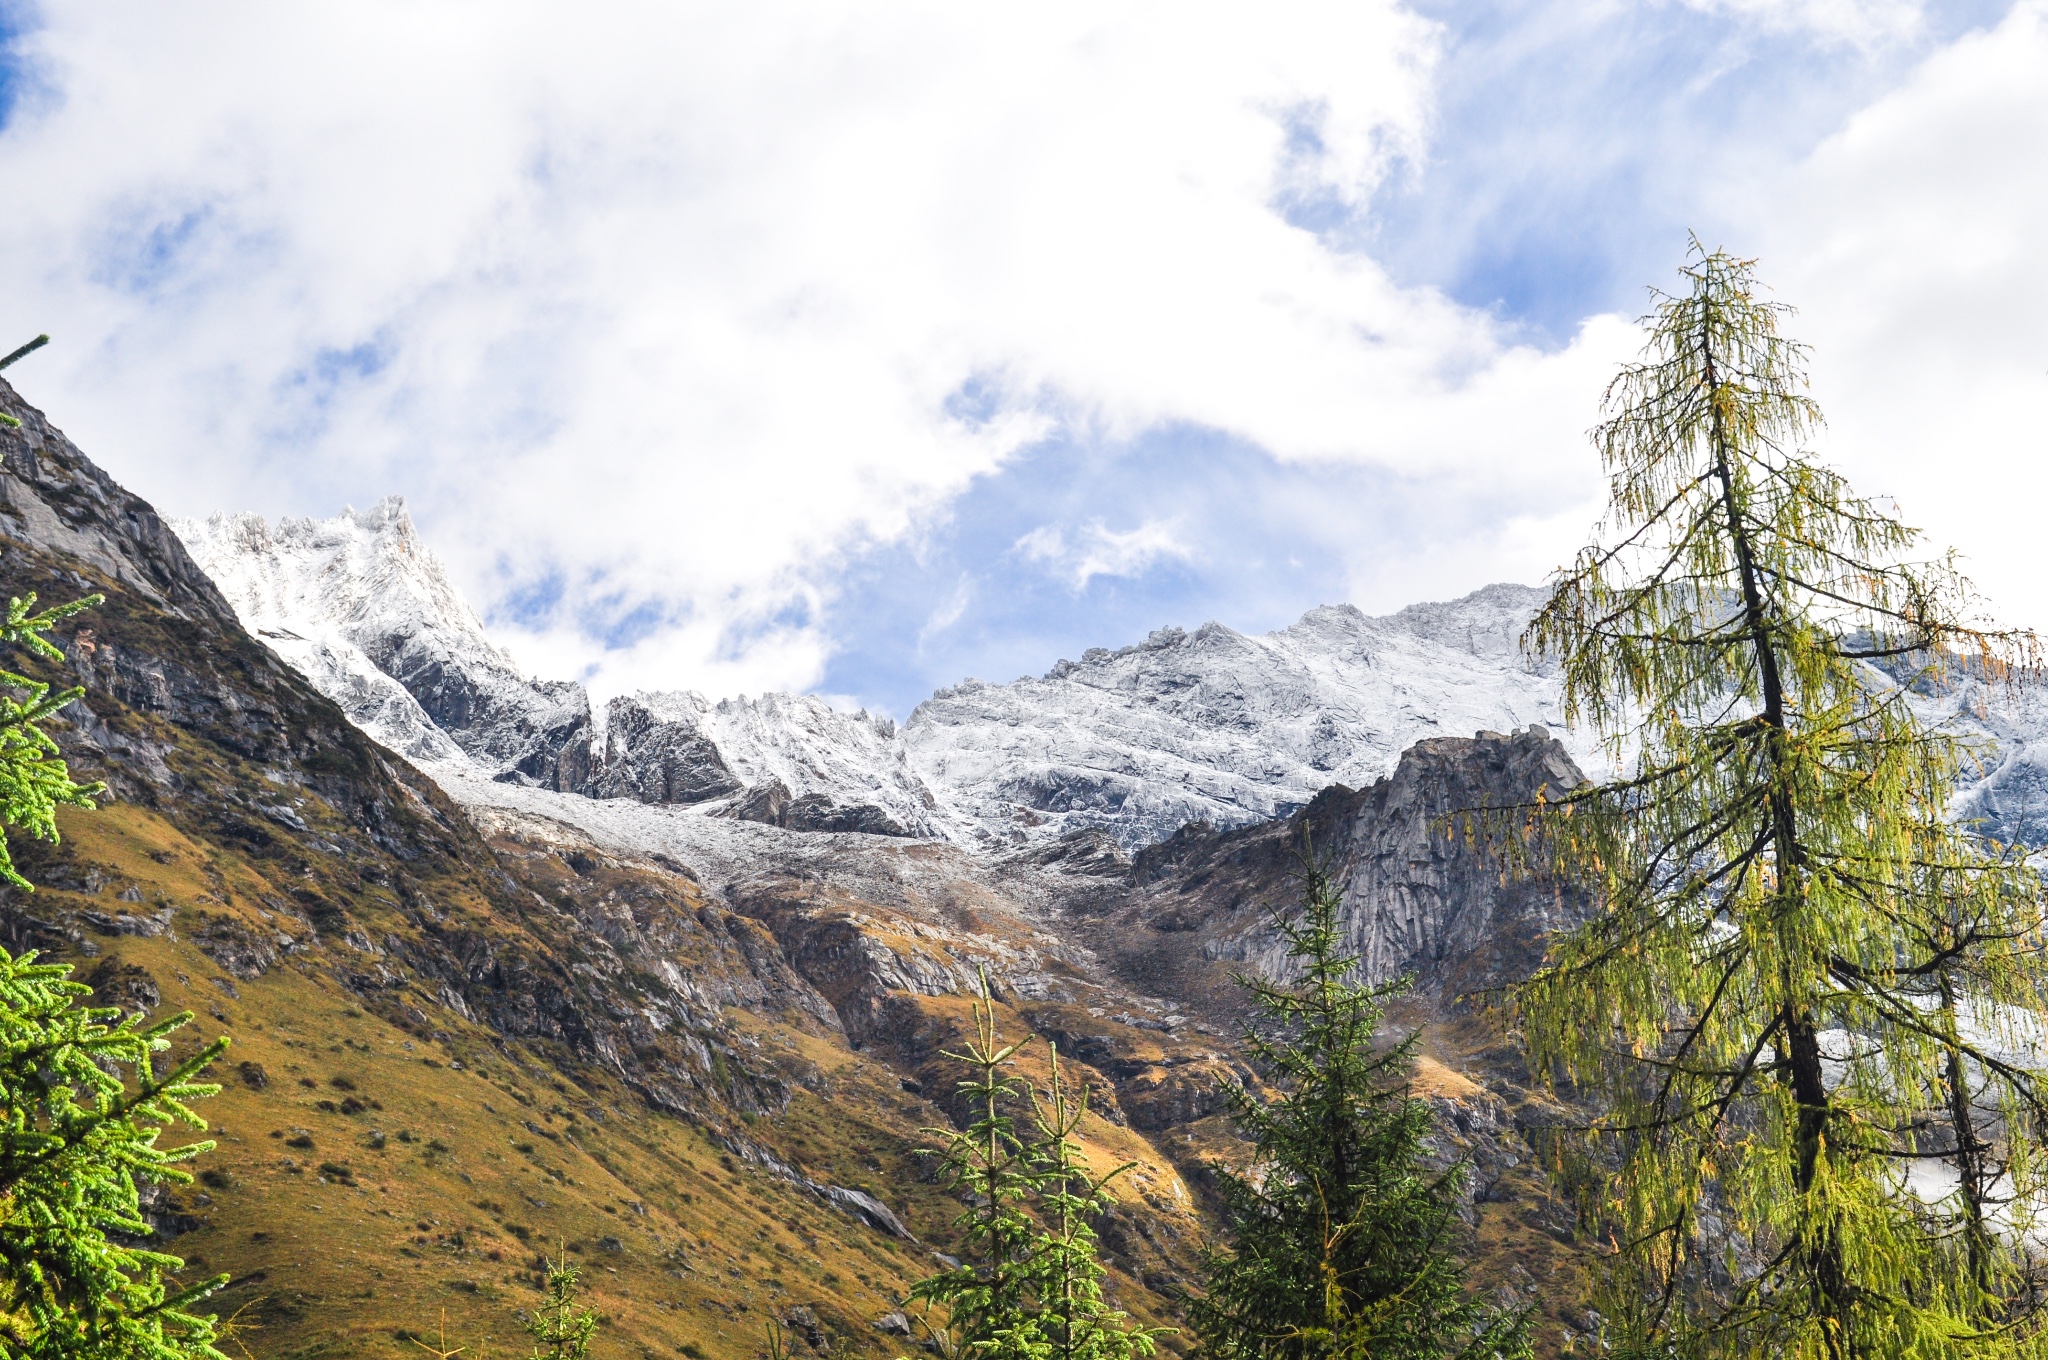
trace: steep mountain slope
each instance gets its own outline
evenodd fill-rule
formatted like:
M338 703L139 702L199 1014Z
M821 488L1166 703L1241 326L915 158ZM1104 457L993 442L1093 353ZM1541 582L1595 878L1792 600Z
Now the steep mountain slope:
M952 991L904 992L886 1054L849 1041L850 991L821 992L798 968L846 933L927 953L953 947L1008 958L1022 917L1001 895L977 889L974 930L935 926L838 891L814 908L727 896L676 859L621 856L501 827L491 839L431 781L378 746L238 622L231 607L150 508L115 485L4 383L0 403L23 427L0 431L0 576L53 601L100 589L108 599L61 637L67 660L46 673L89 686L62 737L80 768L113 784L109 807L63 816L64 844L15 847L39 892L0 894L0 941L74 961L109 1005L200 1013L189 1034L232 1033L226 1091L206 1107L222 1143L193 1191L152 1194L158 1233L202 1270L236 1277L221 1306L263 1329L246 1335L265 1356L400 1355L445 1312L452 1336L509 1344L517 1310L537 1300L536 1250L561 1244L584 1257L611 1353L751 1356L765 1315L787 1320L808 1350L886 1354L904 1343L875 1326L950 1240L956 1206L916 1173L919 1128L945 1122L944 1108L917 1094L919 1070L942 1097L953 1077L939 1058L965 1007ZM1146 1137L1105 1118L1085 1130L1095 1155L1149 1167L1119 1218L1116 1289L1147 1318L1171 1306L1162 1288L1184 1275L1202 1238L1185 1183ZM727 820L716 824L770 846L818 838Z
M1572 1241L1572 1217L1550 1198L1521 1129L1557 1116L1528 1085L1514 1049L1467 995L1520 977L1540 953L1542 934L1584 908L1556 884L1503 881L1498 864L1442 818L1463 809L1518 802L1582 778L1562 744L1533 726L1511 736L1429 739L1403 755L1392 774L1361 790L1332 785L1291 817L1225 831L1197 823L1133 857L1098 827L992 854L958 846L853 833L801 835L628 800L592 800L467 776L450 777L449 790L483 826L537 845L601 846L614 855L689 865L739 910L768 924L799 973L828 999L849 1041L892 1062L930 1093L943 1078L932 1060L942 1025L955 1024L977 968L993 976L1021 1020L1100 1080L1099 1107L1147 1148L1143 1200L1160 1218L1110 1229L1120 1257L1154 1235L1146 1279L1170 1286L1195 1228L1171 1216L1183 1193L1199 1199L1211 1162L1242 1156L1223 1116L1227 1083L1256 1080L1235 1052L1244 1000L1231 975L1247 967L1285 974L1271 913L1294 903L1304 828L1338 876L1349 938L1379 978L1414 972L1421 987L1395 1018L1424 1033L1417 1089L1437 1105L1441 1156L1470 1158L1475 1172L1467 1218L1481 1251L1479 1278L1540 1304L1543 1355L1585 1330L1585 1255Z

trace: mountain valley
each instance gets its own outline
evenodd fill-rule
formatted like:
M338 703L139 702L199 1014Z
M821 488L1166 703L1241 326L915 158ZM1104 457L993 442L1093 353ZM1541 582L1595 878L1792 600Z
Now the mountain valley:
M1586 1333L1584 1247L1535 1166L1525 1131L1559 1112L1530 1082L1487 1001L1540 958L1544 933L1586 909L1569 884L1507 880L1446 817L1575 785L1605 757L1563 724L1556 677L1517 645L1540 592L1511 584L1378 618L1330 605L1271 635L1172 628L1005 685L969 680L940 691L900 723L799 695L627 694L596 711L578 684L526 678L456 591L396 500L320 522L230 515L166 524L1 383L0 405L23 424L0 434L0 533L10 591L108 597L65 636L62 678L88 687L63 736L75 765L112 786L106 807L63 817L64 843L18 851L37 892L0 899L3 942L73 961L106 1005L199 1013L191 1034L233 1034L202 1184L154 1199L158 1238L202 1269L236 1276L222 1300L254 1355L303 1357L416 1353L415 1336L510 1347L542 1252L575 1253L608 1320L596 1354L751 1358L773 1317L804 1355L897 1356L917 1347L899 1300L952 1243L958 1210L919 1153L950 1120L970 999L986 974L1008 1034L1037 1036L1026 1071L1042 1079L1047 1043L1097 1094L1083 1133L1093 1165L1134 1164L1102 1229L1114 1298L1142 1320L1172 1323L1212 1237L1211 1169L1244 1153L1222 1112L1227 1084L1261 1080L1240 1055L1243 1000L1231 974L1286 967L1269 915L1294 900L1293 856L1305 833L1333 865L1350 940L1374 979L1416 978L1394 1020L1421 1036L1416 1088L1435 1108L1437 1155L1472 1167L1466 1216L1484 1289L1536 1307L1543 1355ZM1987 743L1969 811L2012 836L2032 836L2048 713L2038 692L1964 686L1923 701Z

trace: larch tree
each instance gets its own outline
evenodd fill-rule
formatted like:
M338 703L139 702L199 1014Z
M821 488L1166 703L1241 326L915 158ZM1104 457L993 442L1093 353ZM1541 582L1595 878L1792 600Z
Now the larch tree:
M1695 246L1680 293L1657 295L1644 353L1611 383L1594 437L1612 488L1603 531L1558 580L1524 643L1560 664L1567 717L1597 730L1618 773L1612 782L1551 792L1507 840L1548 872L1575 876L1598 894L1592 918L1560 938L1516 1001L1533 1062L1602 1112L1589 1126L1559 1133L1553 1149L1581 1194L1582 1220L1612 1244L1606 1344L1617 1354L1652 1356L1919 1357L2033 1353L2040 1340L2029 1239L2043 1187L2034 1141L2048 1125L2039 1049L2048 1013L2041 882L2026 861L1955 820L1954 789L1972 749L1938 720L1940 702L2031 665L2031 637L1987 630L1951 556L1925 554L1919 534L1802 450L1821 417L1807 390L1806 350L1779 330L1787 309L1762 297L1750 262Z

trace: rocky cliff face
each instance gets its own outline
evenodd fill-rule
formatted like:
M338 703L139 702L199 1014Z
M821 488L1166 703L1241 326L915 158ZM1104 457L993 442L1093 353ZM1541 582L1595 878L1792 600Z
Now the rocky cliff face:
M693 692L623 696L608 705L604 754L589 792L598 797L629 797L648 803L695 804L728 799L718 810L725 815L806 831L855 831L894 836L932 836L935 798L909 769L895 723L887 719L839 712L815 697L776 694L711 702Z
M1561 743L1540 726L1519 732L1424 740L1403 754L1393 773L1360 790L1334 784L1294 816L1251 828L1220 832L1197 824L1136 856L1131 875L1142 886L1131 907L1151 933L1186 936L1170 947L1279 978L1291 972L1284 939L1271 925L1271 912L1292 910L1304 845L1324 864L1340 894L1346 941L1373 982L1412 976L1427 993L1449 998L1514 982L1534 970L1548 932L1583 918L1584 896L1555 883L1506 877L1487 843L1500 829L1484 820L1487 809L1511 809L1577 787L1585 778Z

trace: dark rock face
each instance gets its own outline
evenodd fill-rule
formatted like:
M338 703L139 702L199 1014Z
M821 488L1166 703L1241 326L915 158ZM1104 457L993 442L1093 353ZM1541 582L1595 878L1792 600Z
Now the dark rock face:
M144 968L111 957L100 962L83 980L93 988L93 1004L116 1007L128 1013L148 1014L161 1006L161 992L155 978Z
M916 834L901 825L883 809L872 804L840 805L818 792L795 798L779 780L770 780L748 791L745 797L735 802L725 815L795 831L818 832L850 832L907 838Z
M790 830L821 832L848 832L897 837L907 837L915 834L900 824L883 809L871 804L838 805L822 794L809 794L791 801L778 824Z
M107 603L77 621L65 643L70 672L53 680L87 685L88 697L65 714L76 726L71 747L101 771L118 796L147 803L189 789L188 779L169 761L177 741L164 725L187 732L234 757L259 763L303 765L323 791L347 802L361 797L361 763L374 760L370 746L332 704L313 693L280 659L244 633L225 599L151 507L119 486L1 381L0 407L20 421L20 428L0 427L0 567L12 591L35 589L48 604L99 590L108 593ZM230 806L215 813L223 822L240 819ZM375 823L382 813L363 806L363 813Z
M739 911L763 924L779 943L790 965L829 1004L836 1023L854 1046L865 1046L892 1035L891 1000L898 995L940 996L965 992L973 985L971 971L936 954L905 948L875 929L872 907L810 881L771 879L727 889Z
M591 710L584 687L573 682L525 680L494 669L480 673L431 638L398 633L365 639L364 651L378 667L405 687L431 719L472 757L504 768L499 778L567 792L582 792L592 779Z
M727 814L736 819L778 826L783 824L793 799L787 787L778 780L769 780L748 791L746 796L736 801Z
M695 694L621 696L609 704L603 757L589 785L592 796L629 798L649 804L692 804L732 798L720 815L805 832L851 832L900 837L928 834L928 826L907 824L908 815L846 792L794 792L784 780L761 772L759 744L805 736L829 748L835 735L877 742L879 729L864 715L832 718L838 733L805 732L804 719L817 719L824 707L816 701L770 695L757 705L743 701L712 706ZM719 720L747 729L756 757L751 775L746 757L721 750L714 726ZM834 782L810 741L794 741L786 752L796 768L830 787ZM864 763L859 748L830 753L855 769ZM919 814L933 806L929 792L917 785ZM894 725L883 725L893 739Z
M635 698L620 697L608 707L605 756L590 792L601 798L624 797L651 804L692 804L740 793L743 783L733 775L713 740L695 724L659 715Z
M1499 860L1457 813L1532 803L1541 792L1554 796L1586 781L1561 744L1539 727L1509 737L1487 734L1473 740L1443 739L1421 742L1404 755L1394 775L1367 790L1341 854L1345 870L1340 882L1350 938L1372 976L1386 979L1410 972L1453 991L1498 986L1527 976L1540 960L1545 935L1584 916L1585 899L1554 884L1521 879L1504 882Z
M1422 741L1404 754L1394 774L1361 791L1333 785L1291 818L1220 834L1198 823L1135 856L1131 876L1141 885L1142 921L1160 951L1185 950L1158 937L1198 938L1203 956L1278 977L1289 971L1285 942L1266 919L1269 910L1291 908L1300 892L1294 878L1305 831L1338 885L1347 940L1374 981L1412 974L1423 988L1448 995L1497 987L1527 975L1538 964L1547 932L1584 917L1583 895L1542 880L1507 878L1477 827L1460 814L1529 804L1541 790L1556 795L1585 781L1561 744L1539 727L1512 734Z

